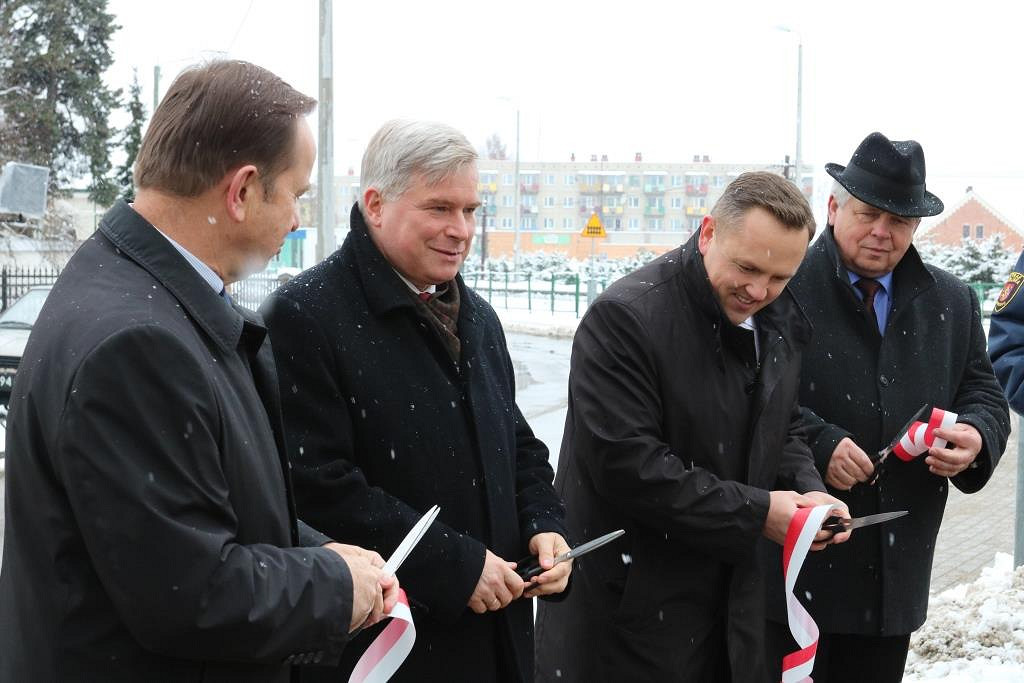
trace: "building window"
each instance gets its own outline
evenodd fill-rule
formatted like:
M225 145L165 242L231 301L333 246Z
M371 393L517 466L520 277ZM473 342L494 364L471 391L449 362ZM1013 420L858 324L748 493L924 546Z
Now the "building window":
M532 208L537 206L536 196L531 194L526 194L521 197L523 206Z
M537 226L536 223L536 218L532 216L524 216L522 219L522 223L523 229L528 230L535 230Z
M563 218L562 225L562 229L575 229L575 219L571 218Z
M671 175L671 187L679 187L683 186L684 182L684 176L680 175Z
M683 228L683 221L680 219L672 219L670 222L670 227L672 231L681 231Z
M563 208L574 208L575 204L575 197L571 196L565 196L563 202Z
M487 216L485 220L485 223L486 227L490 228L494 228L495 226L495 218L492 216Z
M662 220L657 218L653 218L648 220L648 230L655 231L660 231L662 228Z
M553 174L546 174L544 177L544 183L547 185L554 185L556 182L556 176Z
M514 175L506 173L502 177L502 182L503 186L514 186Z
M615 208L618 204L618 198L614 196L608 196L604 198L604 206L611 208Z
M632 230L638 230L640 226L640 221L636 218L630 218L628 221L628 228Z
M553 229L555 226L555 220L552 218L545 218L543 221L543 227L546 229Z
M550 208L556 206L556 198L552 196L544 196L544 207Z
M640 200L639 196L632 196L632 195L628 197L628 208L640 208Z
M565 175L565 185L575 185L577 181L576 176L572 174Z
M981 240L984 236L984 224L976 224L976 238Z
M692 217L690 220L690 229L692 233L700 229L701 225L702 219L698 217Z
M505 217L501 219L501 227L510 229L513 228L513 219L510 217Z
M970 224L962 224L962 238L966 239L970 238Z
M722 175L714 175L714 187L721 187L725 186L726 182L726 177Z
M671 197L671 208L676 209L681 209L683 206L683 197Z
M496 184L497 180L497 174L491 173L484 173L480 175L479 182L485 186L493 183Z
M628 182L630 187L641 187L642 183L642 177L639 175L629 175Z
M502 207L514 207L514 196L510 194L502 195Z

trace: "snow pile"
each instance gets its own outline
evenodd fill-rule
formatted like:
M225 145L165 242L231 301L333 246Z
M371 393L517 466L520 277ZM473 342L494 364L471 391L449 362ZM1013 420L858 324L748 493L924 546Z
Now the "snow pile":
M1012 556L999 552L992 567L986 567L975 582L958 586L931 598L927 622L912 637L904 682L942 680L951 683L962 681L1024 681L1024 566L1013 570Z

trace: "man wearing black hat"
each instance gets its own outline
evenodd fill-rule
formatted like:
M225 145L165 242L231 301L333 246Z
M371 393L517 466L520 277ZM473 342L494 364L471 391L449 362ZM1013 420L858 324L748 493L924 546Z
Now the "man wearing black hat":
M926 189L923 150L916 141L892 141L874 132L863 140L846 167L829 163L825 169L836 181L828 202L828 228L811 249L789 286L814 326L814 338L803 355L800 398L809 444L829 492L846 502L853 517L909 509L909 516L854 532L852 539L826 555L808 555L795 590L821 631L813 675L816 683L902 681L910 634L925 621L934 546L950 482L966 494L979 490L989 479L1003 451L1009 431L1009 412L987 356L978 300L971 289L949 273L924 263L910 243L922 217L941 214L944 204ZM871 457L895 438L908 419L925 403L959 414L956 425L934 432L949 443L908 462L889 458L879 481L869 484L874 467ZM772 578L769 582L768 661L776 682L783 656L797 649L787 629L780 556L777 550L765 558Z

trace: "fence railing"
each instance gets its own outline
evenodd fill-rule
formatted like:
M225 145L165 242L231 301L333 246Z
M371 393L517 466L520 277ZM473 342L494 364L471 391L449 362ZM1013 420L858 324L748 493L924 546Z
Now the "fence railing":
M465 283L488 301L493 307L508 310L542 311L552 313L573 313L577 318L586 309L588 281L575 272L537 274L525 272L474 271L462 273ZM602 292L608 284L607 280L599 279L595 282L597 294Z
M55 282L59 274L59 269L42 267L38 268L20 268L4 266L0 270L0 311L6 310L9 306L32 287L42 285L50 285Z
M544 273L489 271L468 271L463 273L464 282L496 308L510 310L522 310L555 313L571 313L578 317L586 308L588 282L581 274L572 272ZM59 274L59 269L46 267L26 268L3 266L0 270L0 311L5 310L29 289L34 286L54 284ZM257 309L269 295L290 277L271 273L258 273L230 286L229 291L234 301L250 309ZM968 284L980 299L983 315L990 316L1003 283L972 282ZM607 279L597 279L596 292L601 293L609 283Z

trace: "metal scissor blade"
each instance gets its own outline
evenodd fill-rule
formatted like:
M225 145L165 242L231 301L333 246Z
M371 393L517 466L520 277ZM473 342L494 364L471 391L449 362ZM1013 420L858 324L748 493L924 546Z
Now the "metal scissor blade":
M604 545L626 533L624 529L620 529L579 545L563 554L554 558L554 563L557 564L567 560L576 558Z
M832 516L823 523L822 528L837 533L884 522L899 518L909 514L909 510L904 510L875 514L851 519Z
M439 507L434 504L412 528L386 562L382 571L386 574L394 574L425 534L427 530L439 513Z

